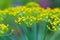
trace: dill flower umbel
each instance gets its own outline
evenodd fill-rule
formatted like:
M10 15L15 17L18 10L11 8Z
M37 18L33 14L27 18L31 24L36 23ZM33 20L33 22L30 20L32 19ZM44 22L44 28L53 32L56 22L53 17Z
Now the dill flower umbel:
M4 10L0 10L0 21L1 23L5 23L6 22L12 25L13 23L15 25L19 24L20 26L19 27L24 24L22 23L24 23L26 27L27 24L30 28L30 24L32 26L33 23L38 23L39 21L43 21L48 22L46 24L48 25L46 25L49 30L53 31L60 30L60 26L59 28L60 24L60 10L59 12L60 9L58 8L53 9L49 8L45 9L40 7L39 4L32 2L29 3L24 6L22 6L12 7ZM5 28L7 32L8 28L9 27L5 27L8 26L4 24L0 24L1 27L0 28L2 28L3 31ZM3 33L2 31L0 32ZM8 18L7 19L7 17L8 17ZM11 22L12 23L10 23L10 22ZM18 24L16 24L16 23L17 23ZM2 27L2 26L3 26L4 27Z

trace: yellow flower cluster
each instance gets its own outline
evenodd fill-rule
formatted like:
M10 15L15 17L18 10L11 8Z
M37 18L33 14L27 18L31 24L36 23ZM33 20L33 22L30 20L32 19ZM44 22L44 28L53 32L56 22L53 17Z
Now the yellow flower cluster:
M54 8L56 9L52 9L53 11L52 10L48 17L48 22L49 22L51 26L47 25L47 28L50 30L55 31L60 30L60 25L59 27L60 21L60 15L59 17L60 13L59 9L60 10L59 8L58 8Z
M4 34L7 30L8 32L8 24L7 26L4 24L0 24L0 34ZM5 32L4 33L4 31L5 31Z
M9 34L13 33L14 30L12 29L10 30L8 26L10 25L6 24L8 25L2 24L0 24L0 36L3 35L11 35Z
M0 15L2 18L5 18L7 21L9 17L7 15L9 15L12 18L15 18L11 20L15 21L15 23L21 24L21 22L23 22L26 23L27 25L29 25L29 26L32 25L33 22L36 23L42 20L47 22L46 24L48 24L46 25L48 29L54 31L60 30L60 9L59 8L51 9L51 8L47 8L47 9L42 8L38 4L31 2L24 6L18 6L14 8L14 7L3 10L0 10ZM5 16L5 17L2 17L2 16ZM5 18L7 16L8 18ZM2 15L2 16L1 16ZM10 20L10 19L9 19ZM5 20L4 21L5 21Z

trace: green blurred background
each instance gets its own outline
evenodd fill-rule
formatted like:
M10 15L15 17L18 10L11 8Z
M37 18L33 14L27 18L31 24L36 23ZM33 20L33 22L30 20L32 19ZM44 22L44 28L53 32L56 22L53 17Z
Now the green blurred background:
M47 6L52 8L59 7L60 7L60 0L0 0L0 9L3 9L14 6L23 5L27 4L29 2L36 2L43 6L45 9L44 4L47 8ZM46 3L46 4L45 5L45 3Z

